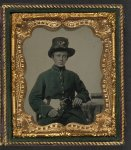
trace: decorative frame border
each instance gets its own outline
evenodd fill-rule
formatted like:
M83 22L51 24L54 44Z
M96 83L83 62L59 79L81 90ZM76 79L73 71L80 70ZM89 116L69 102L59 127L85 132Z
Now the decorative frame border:
M2 79L1 81L2 77L2 59L0 59L0 98L1 96L0 101L0 145L2 145ZM0 50L2 49L2 10L0 7ZM2 52L0 51L0 57L2 56Z
M4 107L4 136L3 143L8 144L47 144L82 145L117 145L125 143L124 142L124 88L124 82L123 67L124 69L123 60L123 9L121 5L3 5L3 33L4 31L3 38L3 56L2 54L4 64L3 79L4 94L4 99L2 100ZM41 10L42 8L48 10L50 13L50 9L57 9L58 13L54 13L53 15L49 14L44 15L45 18L53 18L54 14L60 19L64 22L64 20L71 18L79 17L86 18L86 13L80 13L83 15L80 15L79 9L86 9L84 10L91 9L112 9L112 10L116 9L118 12L116 13L107 13L109 12L104 13L104 17L107 17L110 24L110 29L113 29L111 33L111 42L112 44L109 49L109 40L106 48L106 42L104 43L105 45L104 51L102 57L102 65L101 65L103 72L103 76L105 76L102 83L104 96L106 104L105 112L103 112L104 120L109 118L109 124L102 124L108 126L113 118L112 128L105 135L104 133L95 135L95 131L93 136L109 136L116 135L116 126L115 128L116 120L116 116L115 114L116 108L115 106L116 94L119 99L117 92L116 85L118 84L116 80L116 58L115 44L119 41L116 42L116 23L115 16L117 16L119 11L120 17L120 21L118 25L120 34L120 64L119 68L120 78L120 91L121 98L120 103L121 101L120 108L122 117L121 118L121 136L120 140L117 139L111 142L104 142L105 140L98 142L69 142L65 141L61 142L54 142L50 141L44 142L26 142L28 141L22 142L13 142L9 140L9 131L7 125L7 116L9 116L7 109L7 99L10 97L7 97L7 65L6 61L11 58L7 58L7 38L6 34L7 30L7 22L6 18L7 14L10 9L20 9L24 8L25 9L37 9ZM17 14L15 17L12 17L12 48L10 49L14 50L18 48L19 54L16 55L15 51L11 51L12 58L11 56L12 66L11 68L12 72L12 89L13 111L13 116L17 115L16 110L16 103L15 99L19 99L21 102L21 96L23 97L22 93L19 98L16 95L16 84L20 85L21 83L16 79L16 75L22 78L22 83L21 87L23 88L24 82L24 78L23 80L24 75L20 74L23 73L24 73L24 63L21 52L22 52L21 46L22 40L18 42L15 37L16 27L19 21L22 30L24 30L24 26L29 25L22 20L27 19L31 17L28 12L21 16ZM15 129L13 134L17 137L20 137L24 138L32 136L33 138L36 134L30 135L24 134L20 136L22 132L21 133L19 129L19 132L16 124L22 119L17 117L13 117L13 125ZM69 9L74 8L78 10L78 13L59 13L59 9ZM30 36L31 30L32 32L33 27L30 27L27 34L26 31L22 31L19 38ZM74 131L74 127L80 126L76 124L70 124L65 127L70 131L70 129ZM105 34L99 33L100 29L98 29L94 32L99 36L104 39ZM95 13L91 17L95 16L98 17L102 17L102 13ZM97 125L97 121L101 120L101 114L99 114L94 124ZM18 70L18 66L22 67L20 68L23 71L20 73L16 73L16 67ZM27 120L31 120L30 116L25 115L24 117L27 117ZM107 80L108 76L112 72L110 80ZM34 18L41 17L37 13L36 17L34 13ZM113 100L111 104L109 103L110 96ZM108 51L110 48L112 52L112 55L109 54ZM48 126L43 129L49 130L50 126ZM107 58L112 60L106 63ZM107 66L110 67L110 71L107 71ZM23 111L23 105L19 112ZM88 128L84 128L84 133ZM46 133L46 136L50 135L50 133ZM111 85L108 83L112 80ZM19 58L19 63L15 64L18 62L18 56ZM24 94L24 90L20 91ZM112 114L112 118L110 117L110 113ZM99 26L95 24L96 28ZM71 27L70 24L66 26ZM110 95L106 93L111 92ZM59 125L55 125L55 127L59 126L61 128ZM113 93L111 90L113 87ZM68 133L66 133L72 135L74 134ZM85 134L86 136L91 134ZM80 135L77 133L78 136L82 136ZM106 85L106 80L108 82ZM81 130L83 127L81 125ZM56 133L52 135L57 135ZM38 27L38 24L35 26ZM110 108L113 106L113 109ZM71 23L69 20L69 24ZM23 127L23 131L25 130ZM48 24L50 23L45 22ZM109 33L106 34L109 35Z

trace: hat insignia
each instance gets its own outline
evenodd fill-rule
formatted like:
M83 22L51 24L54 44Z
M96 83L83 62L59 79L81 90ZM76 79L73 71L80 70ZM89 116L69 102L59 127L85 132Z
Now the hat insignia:
M66 48L65 47L65 41L57 41L58 47Z

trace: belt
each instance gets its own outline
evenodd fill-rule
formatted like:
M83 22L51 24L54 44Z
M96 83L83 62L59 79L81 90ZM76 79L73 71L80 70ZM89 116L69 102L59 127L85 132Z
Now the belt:
M72 100L69 98L64 98L62 99L45 99L44 102L45 104L49 105L53 108L57 110L59 110L63 109L63 111L65 107L69 105L72 105Z

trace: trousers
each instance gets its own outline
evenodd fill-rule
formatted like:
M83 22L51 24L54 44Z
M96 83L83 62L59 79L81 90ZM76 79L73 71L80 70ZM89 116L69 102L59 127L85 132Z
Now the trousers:
M39 125L45 125L53 123L60 123L64 125L65 125L72 122L77 123L83 124L87 124L88 122L84 113L81 109L80 106L79 108L75 108L69 109L64 111L61 116L57 117L53 117L55 118L51 117L47 116L48 117L43 117L37 118L37 121Z

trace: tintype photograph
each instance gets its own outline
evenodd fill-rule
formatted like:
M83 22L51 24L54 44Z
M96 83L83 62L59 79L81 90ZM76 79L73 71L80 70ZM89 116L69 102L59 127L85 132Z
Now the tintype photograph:
M88 145L93 145L97 144L102 145L106 143L109 145L116 144L122 144L124 141L124 87L123 62L123 9L121 5L96 5L87 5L83 6L79 5L9 5L3 5L3 30L4 34L3 39L3 71L4 91L3 95L4 117L4 125L5 129L3 138L6 144L48 144L75 144Z
M34 111L36 116L36 119L40 125L44 125L52 123L57 122L61 123L65 125L71 122L74 122L84 124L88 124L92 122L95 118L96 111L101 112L104 107L104 101L102 97L101 81L102 75L100 67L100 63L102 51L102 43L100 39L95 35L89 27L81 27L80 29L69 31L71 30L60 29L56 31L50 31L43 28L39 28L34 31L31 38L26 39L23 45L24 54L26 61L26 70L25 74L27 83L27 89L25 107L26 112L31 113L30 105ZM71 46L76 48L70 48L70 44ZM83 109L84 113L80 110ZM64 113L67 111L69 113ZM89 65L92 64L92 67Z

